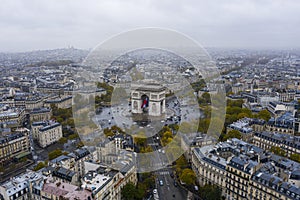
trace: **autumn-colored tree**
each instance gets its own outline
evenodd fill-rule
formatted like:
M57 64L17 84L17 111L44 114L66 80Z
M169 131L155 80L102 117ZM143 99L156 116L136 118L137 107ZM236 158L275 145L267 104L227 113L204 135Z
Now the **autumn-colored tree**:
M55 159L56 158L62 155L63 153L61 149L57 149L55 150L54 150L48 153L49 160Z
M192 170L188 168L187 168L183 170L179 178L180 178L181 181L189 185L194 185L196 180L196 176L193 170Z
M298 154L291 154L290 157L290 159L296 161L296 162L300 162L300 155Z
M272 152L277 155L281 156L285 156L286 154L284 150L277 146L272 146L270 150Z
M149 146L145 146L147 147L141 147L140 152L141 153L148 153L153 151L153 149Z
M137 145L144 146L146 142L146 138L136 137L134 137L134 141Z
M47 165L43 162L39 162L34 168L34 169L32 170L37 171L45 167Z

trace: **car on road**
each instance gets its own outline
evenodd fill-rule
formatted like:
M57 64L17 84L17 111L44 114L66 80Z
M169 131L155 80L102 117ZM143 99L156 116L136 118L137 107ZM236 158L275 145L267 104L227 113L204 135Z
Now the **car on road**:
M157 194L157 189L154 189L153 192L153 194Z
M177 187L178 185L178 184L175 180L174 182L174 186Z
M160 186L163 186L164 185L163 180L160 180L159 182Z
M170 174L171 178L174 178L174 173L172 171Z

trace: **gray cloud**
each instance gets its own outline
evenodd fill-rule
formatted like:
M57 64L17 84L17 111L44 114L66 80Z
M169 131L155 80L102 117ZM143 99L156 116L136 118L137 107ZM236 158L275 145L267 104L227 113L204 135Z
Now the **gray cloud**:
M1 0L0 13L0 51L23 51L66 47L71 45L78 48L91 48L112 35L134 28L149 26L171 28L189 35L205 46L249 48L287 48L300 47L299 37L300 33L300 18L299 14L300 6L300 1L294 0L214 0L210 1L154 0L92 0L88 1L78 0L66 0L62 1L56 0L47 1L33 0Z

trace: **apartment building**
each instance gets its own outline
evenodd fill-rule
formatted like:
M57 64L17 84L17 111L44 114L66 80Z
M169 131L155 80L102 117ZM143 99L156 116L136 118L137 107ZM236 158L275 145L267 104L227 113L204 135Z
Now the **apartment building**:
M62 131L62 127L60 123L54 121L48 120L50 121L46 121L34 122L32 124L32 133L33 137L38 143L43 148L52 144L55 142L56 142L62 137L63 137Z
M265 150L269 150L273 147L279 147L286 152L287 156L289 156L292 154L300 154L300 136L293 136L285 134L270 132L264 131L266 132L256 132L254 135L253 139L253 143L257 146Z
M278 156L264 150L256 146L234 138L233 139L213 145L193 148L192 153L192 168L196 174L199 185L212 184L219 186L222 190L223 195L228 199L264 199L268 200L275 199L285 199L283 200L295 199L300 200L300 163L295 162L283 157Z
M33 200L31 199L39 200L43 200L40 196L41 188L42 190L41 186L44 182L45 177L40 173L31 171L27 171L25 174L22 174L18 176L14 177L8 181L0 185L0 200Z
M0 123L5 124L6 124L7 127L13 128L22 127L25 120L25 110L24 108L20 108L10 107L4 105L0 105Z
M59 108L70 108L72 105L72 96L64 96L62 97L58 97L54 99L51 99L45 100L44 105L46 107L51 107L51 103L52 104L58 107Z
M0 135L0 165L3 165L7 163L13 159L19 159L23 157L27 156L31 154L30 148L29 135L29 130L24 128L22 128L17 131L10 134L4 135Z
M50 108L44 107L46 108L42 107L44 108L38 108L31 110L29 114L30 114L30 122L45 121L50 120L52 116L52 109Z
M86 173L82 180L82 188L92 192L92 197L96 200L108 199L109 200L121 200L121 190L127 183L131 182L136 185L137 181L136 166L131 162L127 162L129 163L125 165L119 170L113 169L99 165L96 170L90 171Z

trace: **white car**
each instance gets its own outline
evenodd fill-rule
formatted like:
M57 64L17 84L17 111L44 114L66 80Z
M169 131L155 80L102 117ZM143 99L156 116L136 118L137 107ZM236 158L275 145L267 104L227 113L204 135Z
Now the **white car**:
M160 186L161 186L165 185L163 184L163 180L160 180L159 182Z
M157 194L157 189L154 189L153 192L153 194Z

